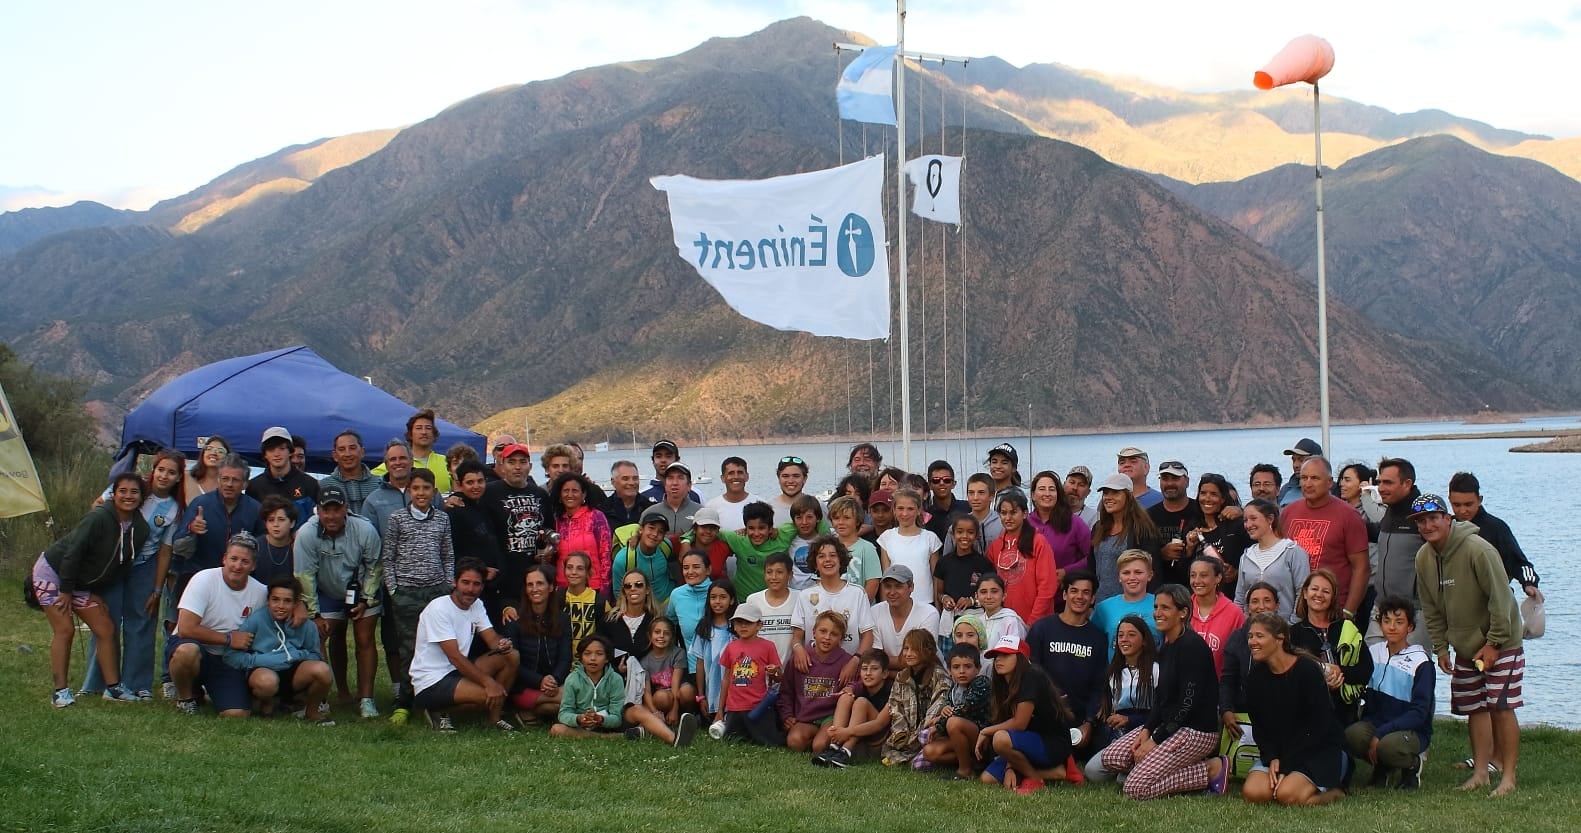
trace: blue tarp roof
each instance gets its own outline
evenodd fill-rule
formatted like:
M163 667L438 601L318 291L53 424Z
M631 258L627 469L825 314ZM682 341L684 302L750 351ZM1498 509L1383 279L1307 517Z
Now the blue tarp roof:
M310 461L329 461L335 435L346 429L356 430L363 437L368 465L382 461L384 444L391 438L404 436L406 420L418 409L358 377L341 371L304 345L219 361L180 375L154 392L124 418L121 445L122 454L134 444L150 444L177 449L192 457L198 437L222 434L238 452L256 460L260 455L259 440L267 428L280 425L306 440ZM437 425L440 436L436 448L442 450L462 441L486 457L486 437L441 419Z

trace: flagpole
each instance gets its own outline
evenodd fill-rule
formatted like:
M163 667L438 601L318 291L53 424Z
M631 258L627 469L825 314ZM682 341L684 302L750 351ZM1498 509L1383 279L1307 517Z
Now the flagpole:
M899 321L902 433L902 468L911 472L911 420L909 334L909 298L907 264L907 208L903 205L904 197L906 137L906 123L904 65L906 0L897 0L897 35L895 59L897 148L896 163L898 197L896 203L898 222L899 302Z
M1318 84L1313 81L1316 205L1317 273L1318 308L1319 318L1318 326L1319 346L1321 443L1325 454L1334 459L1334 450L1330 441L1330 403L1328 327L1326 305L1326 281L1323 200L1323 177L1321 169L1321 131L1319 115L1319 102L1320 96Z

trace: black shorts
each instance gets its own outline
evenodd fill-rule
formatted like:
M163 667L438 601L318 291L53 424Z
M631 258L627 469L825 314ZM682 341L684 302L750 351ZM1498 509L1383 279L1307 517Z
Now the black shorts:
M416 693L414 699L414 706L427 710L442 710L453 706L455 702L455 692L458 685L464 678L459 670L453 670L440 680Z

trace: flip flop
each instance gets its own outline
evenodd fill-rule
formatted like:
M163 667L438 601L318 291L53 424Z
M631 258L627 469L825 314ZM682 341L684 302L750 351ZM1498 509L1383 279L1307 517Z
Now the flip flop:
M1228 756L1217 757L1221 764L1220 773L1211 780L1205 792L1212 795L1223 795L1227 792L1229 775L1231 770L1231 762Z
M1475 764L1474 758L1469 757L1453 763L1453 768L1461 770L1470 770ZM1487 765L1487 770L1489 774L1496 774L1500 772L1500 768L1491 761Z

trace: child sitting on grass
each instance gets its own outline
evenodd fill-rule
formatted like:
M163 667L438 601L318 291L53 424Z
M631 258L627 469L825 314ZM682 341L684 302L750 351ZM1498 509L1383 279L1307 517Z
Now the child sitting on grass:
M981 728L989 723L991 717L990 702L990 679L981 674L981 657L976 645L963 642L952 648L947 657L951 686L936 721L932 724L928 740L921 753L926 760L935 765L955 764L955 780L964 780L972 778L975 761L974 748Z
M307 716L321 726L334 726L324 702L332 681L331 668L322 660L318 630L310 620L293 627L292 620L300 593L300 584L294 575L288 572L275 575L268 583L267 605L252 611L243 621L237 631L253 635L249 649L242 650L226 647L223 659L226 664L248 673L247 681L253 696L260 704L259 715L271 715L278 703L291 703L295 698L306 704Z
M950 681L941 664L934 635L926 629L913 629L904 636L899 659L902 667L896 675L890 699L891 713L890 733L885 742L883 764L894 766L910 764L919 769L929 766L920 753L927 740L923 729L935 722L949 688Z
M579 664L571 672L564 686L558 722L551 727L550 734L555 737L612 738L623 736L634 741L649 733L675 747L689 746L699 726L694 715L683 714L674 732L655 714L639 704L625 705L625 682L608 664L613 649L608 639L596 633L583 639L578 652Z
M786 734L786 746L794 752L808 751L817 733L830 719L837 705L840 688L837 677L852 657L840 647L847 631L844 616L832 611L825 611L817 615L812 635L810 665L807 671L799 671L793 666L787 670L781 683L780 694L776 705Z
M758 635L762 614L751 602L738 606L730 619L737 638L725 647L718 660L727 677L719 717L724 723L724 736L749 739L761 745L773 747L784 746L785 738L773 709L759 707L768 696L771 679L779 677L780 659L772 643Z
M833 718L814 738L813 747L825 750L811 760L815 765L848 768L858 757L876 756L888 734L891 713L889 701L892 687L888 674L888 656L882 649L872 648L862 653L859 659L859 679L851 684L840 696Z
M1028 794L1042 788L1046 780L1067 780L1067 774L1074 770L1072 781L1080 781L1080 772L1070 757L1071 741L1069 732L1074 717L1056 686L1030 659L1030 647L1018 636L1006 634L985 653L993 664L990 701L995 722L981 729L975 751L979 759L993 758L980 777L984 783L998 783L1021 794Z
M640 659L640 663L646 675L646 684L642 705L651 712L660 716L671 726L678 726L685 713L694 711L696 707L696 690L689 679L687 651L677 642L677 627L671 620L661 618L653 622L650 632L651 651Z

